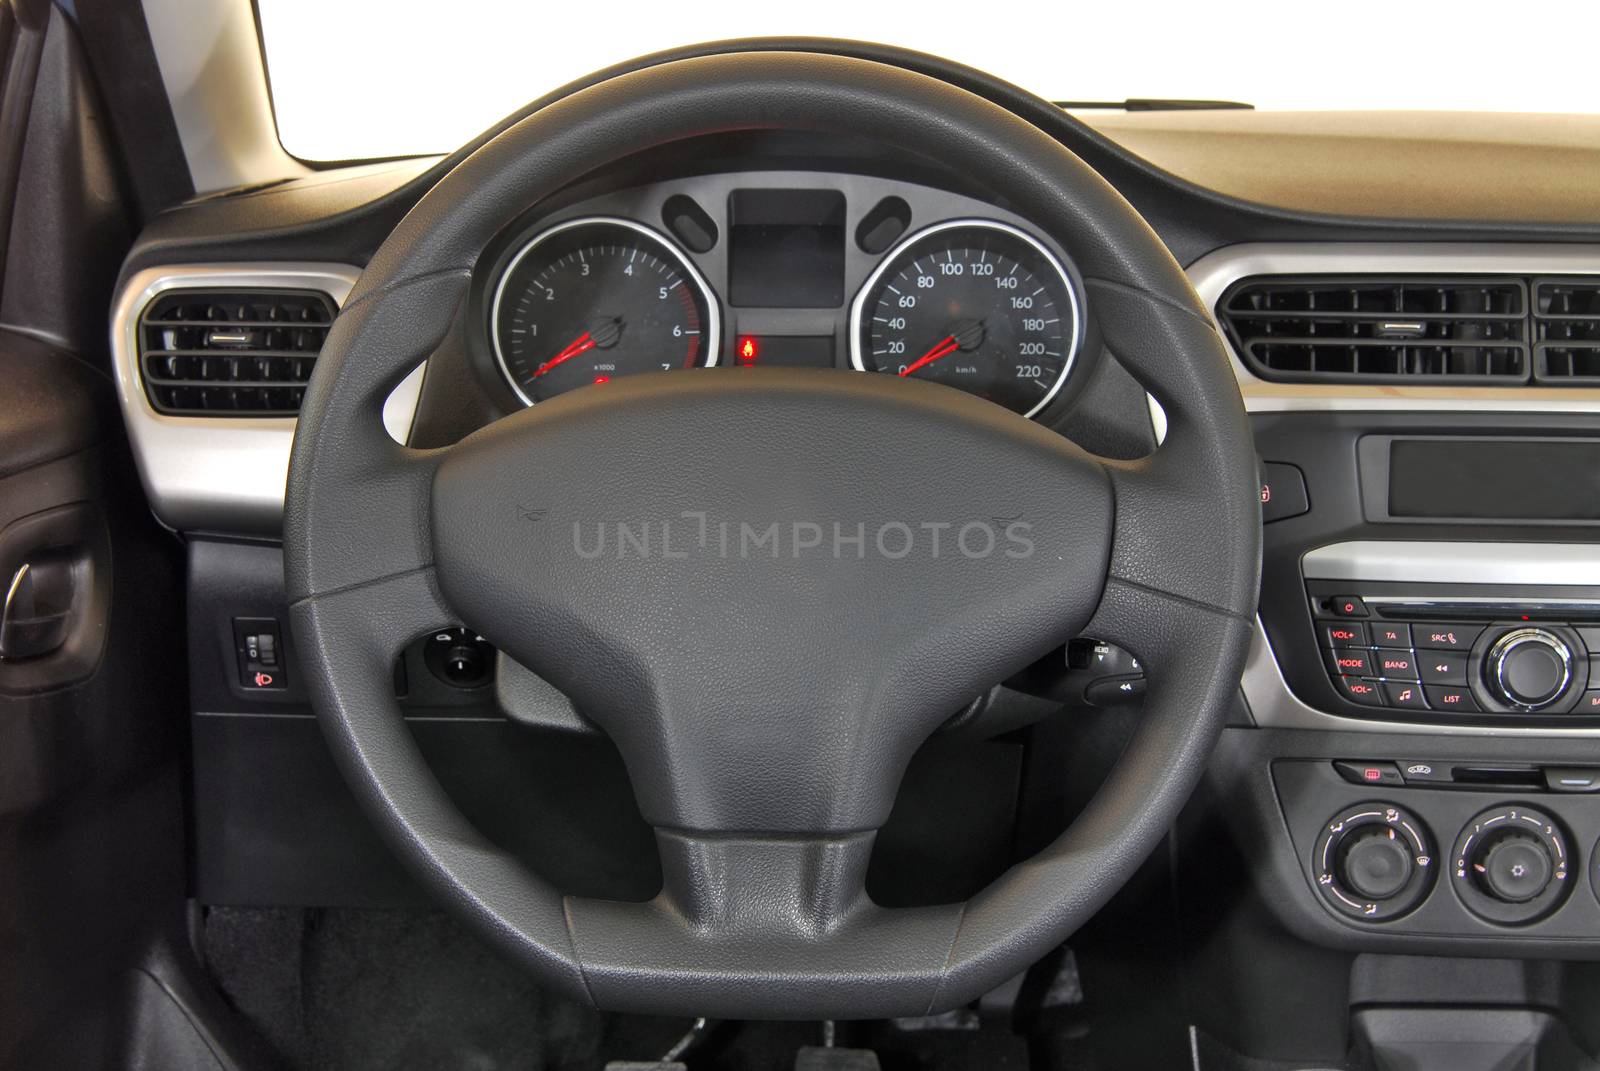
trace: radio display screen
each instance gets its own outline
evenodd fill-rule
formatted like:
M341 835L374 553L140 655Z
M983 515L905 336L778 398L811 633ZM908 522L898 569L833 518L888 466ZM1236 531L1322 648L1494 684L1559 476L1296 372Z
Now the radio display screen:
M1388 513L1393 518L1573 521L1600 521L1600 442L1507 440L1397 439L1391 444Z

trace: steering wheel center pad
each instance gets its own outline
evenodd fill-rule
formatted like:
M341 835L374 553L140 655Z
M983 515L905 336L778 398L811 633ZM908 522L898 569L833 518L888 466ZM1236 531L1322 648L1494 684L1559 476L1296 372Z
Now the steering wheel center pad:
M555 399L490 425L452 450L434 478L433 541L441 591L469 625L564 692L618 743L647 820L658 827L717 832L848 833L882 825L909 754L936 728L987 688L1078 634L1100 600L1112 532L1111 483L1098 463L1060 436L994 406L943 387L851 372L731 368L635 377Z

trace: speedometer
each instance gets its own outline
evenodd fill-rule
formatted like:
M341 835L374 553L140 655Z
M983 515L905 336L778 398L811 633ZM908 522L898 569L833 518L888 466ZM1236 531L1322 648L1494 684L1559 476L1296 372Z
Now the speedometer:
M1059 393L1070 372L1080 336L1078 301L1070 279L1056 257L1035 238L1005 223L973 219L938 224L910 237L888 256L870 276L852 305L852 362L858 370L931 380L976 394L1032 418Z
M659 234L630 220L590 216L552 226L529 239L509 261L495 289L490 315L494 353L508 382L524 403L530 405L562 392L632 374L715 365L719 343L717 306L704 280L685 255Z

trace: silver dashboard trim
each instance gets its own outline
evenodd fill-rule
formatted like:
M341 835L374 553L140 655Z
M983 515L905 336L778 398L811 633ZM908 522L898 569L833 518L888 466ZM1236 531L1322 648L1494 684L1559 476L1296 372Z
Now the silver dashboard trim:
M321 290L342 306L361 271L352 265L311 263L236 263L162 266L134 273L119 291L112 313L111 347L118 394L140 475L154 512L162 522L178 530L206 530L272 535L280 530L290 449L296 424L293 418L176 417L155 412L145 395L138 361L138 321L145 306L164 291L187 288L296 288ZM384 420L391 432L410 427L421 385L421 367L406 378L386 402Z
M1600 586L1600 544L1550 543L1396 541L1347 541L1316 548L1302 556L1301 567L1303 577L1316 580L1539 586Z
M1216 320L1216 305L1227 288L1240 279L1257 275L1397 273L1517 274L1529 275L1600 274L1600 246L1515 243L1257 243L1228 246L1199 258L1186 271L1206 310ZM1530 387L1420 387L1416 386L1281 384L1260 379L1250 371L1229 342L1227 347L1247 410L1253 412L1316 411L1490 412L1511 413L1544 412L1600 413L1600 389Z

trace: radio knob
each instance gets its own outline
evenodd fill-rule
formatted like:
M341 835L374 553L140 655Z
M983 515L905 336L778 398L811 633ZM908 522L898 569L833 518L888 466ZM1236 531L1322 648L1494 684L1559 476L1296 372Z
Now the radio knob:
M1572 652L1559 636L1538 628L1518 628L1503 635L1492 646L1484 663L1488 682L1497 695L1510 705L1526 711L1537 710L1557 700L1567 690L1572 674Z

